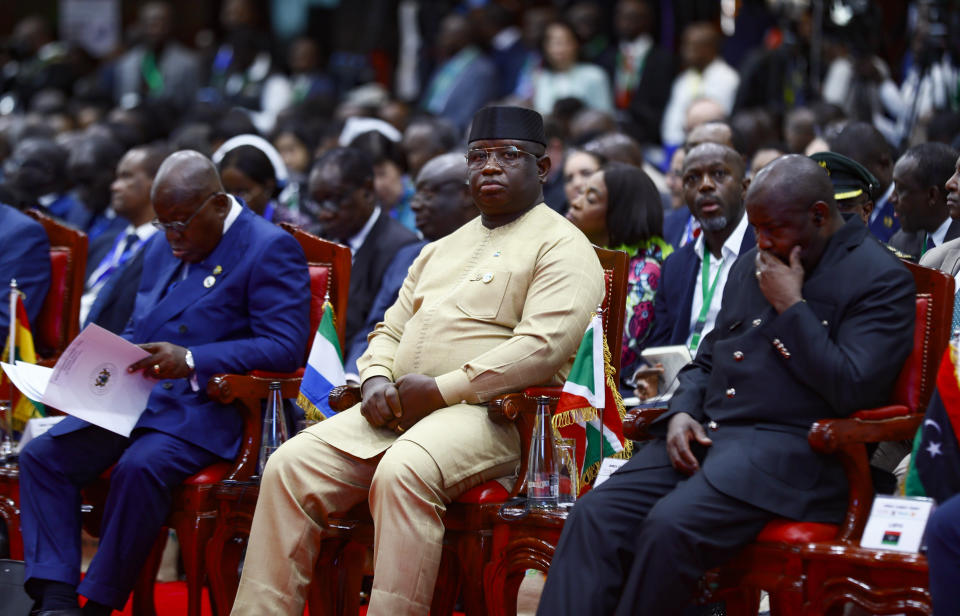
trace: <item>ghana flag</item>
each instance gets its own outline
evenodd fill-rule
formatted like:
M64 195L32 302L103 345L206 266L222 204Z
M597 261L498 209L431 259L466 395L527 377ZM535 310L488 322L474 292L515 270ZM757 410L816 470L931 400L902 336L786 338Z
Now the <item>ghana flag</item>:
M28 420L34 417L41 417L46 415L46 410L44 405L29 399L13 386L4 374L0 370L0 397L5 397L7 391L12 390L13 394L11 398L12 418L12 427L15 432L22 432ZM16 299L15 320L13 327L15 339L14 350L14 361L20 361L30 363L36 363L36 355L27 314L22 300L22 296L18 294ZM3 351L3 361L8 361L10 357L10 342L9 335Z

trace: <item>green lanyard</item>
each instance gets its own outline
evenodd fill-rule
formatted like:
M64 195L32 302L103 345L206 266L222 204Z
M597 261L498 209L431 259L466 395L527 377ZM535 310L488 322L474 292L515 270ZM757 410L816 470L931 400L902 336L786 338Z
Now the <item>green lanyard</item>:
M712 282L708 284L710 265L710 254L704 243L704 256L702 262L701 282L702 300L702 306L696 322L690 344L691 351L696 352L700 341L710 307L722 270L722 263L715 275Z
M162 74L159 69L156 62L156 57L152 51L147 51L143 57L141 65L141 72L148 89L151 94L158 94L162 93L164 86L164 82Z

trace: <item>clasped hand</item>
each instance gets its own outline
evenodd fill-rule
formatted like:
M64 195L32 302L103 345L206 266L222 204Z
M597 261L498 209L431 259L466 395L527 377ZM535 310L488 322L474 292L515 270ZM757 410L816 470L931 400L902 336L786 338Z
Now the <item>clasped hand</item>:
M776 310L779 315L798 302L802 301L802 288L804 277L804 270L800 257L801 250L800 246L794 246L790 254L789 265L785 264L778 258L768 251L758 250L755 263L756 269L756 275L759 287L764 296Z
M361 413L373 427L385 427L399 434L410 428L424 417L446 405L433 378L417 374L408 374L400 377L395 383L382 376L369 378L363 383L362 392Z
M144 375L159 379L170 379L183 378L189 376L191 371L185 360L187 349L167 342L154 342L137 345L152 354L132 364L127 369L130 374L139 370L144 370Z

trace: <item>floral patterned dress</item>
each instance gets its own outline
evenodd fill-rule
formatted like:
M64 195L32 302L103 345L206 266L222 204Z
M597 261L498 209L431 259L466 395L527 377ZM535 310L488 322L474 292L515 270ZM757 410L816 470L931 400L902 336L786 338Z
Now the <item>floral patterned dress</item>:
M636 246L618 246L617 250L622 250L633 256L629 260L624 329L621 364L624 369L638 365L640 361L640 353L643 349L654 318L653 300L659 286L661 267L664 259L672 253L673 248L660 237L654 237Z

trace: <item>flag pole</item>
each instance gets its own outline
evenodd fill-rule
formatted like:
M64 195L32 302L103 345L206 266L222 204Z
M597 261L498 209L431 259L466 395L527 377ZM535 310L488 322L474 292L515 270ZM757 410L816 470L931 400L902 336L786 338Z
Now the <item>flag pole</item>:
M9 388L3 426L4 434L3 439L0 443L0 457L4 463L13 454L12 431L12 422L14 385L12 380L8 376ZM9 313L8 356L7 360L10 365L15 364L16 350L16 317L17 298L19 291L16 280L12 278L9 284Z
M603 447L605 436L604 431L605 427L604 416L606 404L606 362L604 357L600 360L604 362L603 381L599 386L603 396L604 403L602 407L598 409L600 428L600 437L598 440L598 445L599 449L597 458L601 466L603 462ZM605 311L602 304L597 306L597 314L600 318L601 324L601 331L599 332L601 336L605 336Z

